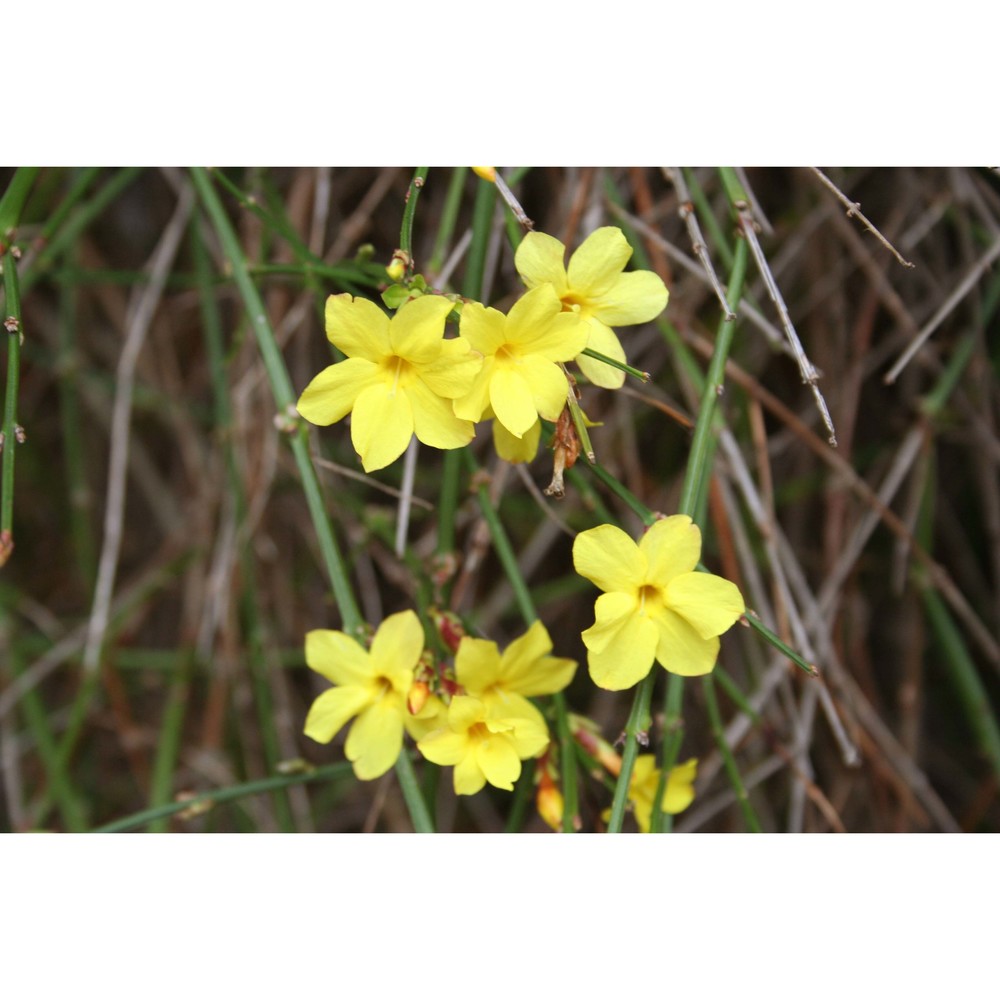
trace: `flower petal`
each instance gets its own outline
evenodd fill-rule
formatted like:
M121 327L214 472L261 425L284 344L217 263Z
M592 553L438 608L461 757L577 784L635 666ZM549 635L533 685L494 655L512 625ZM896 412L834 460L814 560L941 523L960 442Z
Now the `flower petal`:
M442 728L430 733L418 741L417 747L420 752L427 760L440 766L450 766L458 764L469 753L469 741L466 732L456 732L448 728Z
M408 610L388 616L377 629L368 654L373 671L390 680L395 691L406 697L413 680L413 673L424 647L424 633L418 617L414 611Z
M496 417L510 433L517 437L522 437L536 421L538 416L528 385L519 373L506 367L497 366L490 383L490 401Z
M450 399L462 397L469 393L483 365L483 359L479 353L470 350L470 345L463 337L441 340L439 355L432 363L420 366L418 370L419 377L437 395Z
M574 541L573 550L574 566L578 574L588 579L603 591L610 592L619 591L633 593L646 581L647 561L636 544L625 532L613 525L604 524L580 533Z
M493 735L478 742L475 752L476 763L488 782L498 788L510 791L521 772L521 762L509 739L503 735Z
M661 278L652 271L633 271L620 274L609 288L601 295L600 300L591 304L591 315L608 326L621 326L645 323L657 318L668 302L668 292Z
M693 785L696 776L697 764L697 758L692 758L684 763L674 767L671 771L668 779L661 808L664 813L677 814L688 808L695 798L695 793Z
M577 365L590 382L603 388L618 389L625 383L625 372L604 362L581 354L574 359ZM610 328L596 319L591 318L586 321L588 332L588 341L585 346L612 359L625 363L626 359L625 353L617 336Z
M650 618L636 614L627 618L611 635L600 651L588 650L588 664L591 677L596 685L606 690L623 690L633 686L647 676L652 666L657 645L658 633L657 627ZM587 631L582 634L586 643Z
M565 246L553 237L539 232L528 232L520 243L515 254L515 267L529 289L547 283L552 285L557 296L561 298L568 290L566 269L564 264Z
M567 402L568 384L564 371L555 363L534 355L530 355L522 360L515 370L527 386L531 395L532 405L537 414L548 420L557 421Z
M587 346L590 334L590 322L582 318L575 312L562 312L549 321L547 325L536 330L530 346L530 352L542 356L548 360L566 362L572 360Z
M676 576L692 572L697 564L701 554L701 531L688 515L674 515L657 521L644 533L639 542L639 548L647 560L648 568L647 580L663 588Z
M702 638L686 620L669 609L665 609L655 620L660 637L656 647L656 659L669 672L685 676L700 676L711 672L717 659L720 645L718 637Z
M377 382L377 367L369 360L358 358L349 358L341 362L330 366L315 376L302 393L296 405L299 413L308 421L319 426L327 426L340 420L352 410L358 395L364 388Z
M472 695L477 697L497 683L501 675L501 658L496 643L466 635L461 641L455 659L455 671L458 682Z
M353 686L333 687L319 695L311 706L306 719L304 730L305 735L320 743L328 743L349 720L365 708L370 702L370 694L365 688Z
M493 435L494 445L498 455L504 460L513 464L531 462L537 454L540 439L541 425L537 418L534 424L521 438L517 438L508 431L499 420L493 419Z
M355 402L351 425L352 442L367 473L386 467L401 455L408 445L413 432L413 420L411 408L406 392L398 389L393 390L382 381L363 390Z
M333 683L340 685L367 685L373 676L368 651L352 638L342 632L331 630L313 630L307 633L305 640L305 658L309 667Z
M486 778L477 760L476 754L472 748L463 759L456 763L453 775L453 785L455 793L461 795L470 795L478 793L486 785Z
M540 755L550 742L548 729L540 712L523 698L524 705L533 710L530 714L526 712L508 717L505 721L512 722L512 732L508 737L512 742L514 750L521 759L526 759ZM516 700L520 696L512 695L512 699Z
M682 616L703 639L722 634L730 628L746 610L740 590L730 581L712 574L696 572L675 576L664 589L664 600L671 610Z
M390 320L389 333L393 353L416 365L427 364L437 359L440 353L446 318L455 306L449 299L436 295L427 295L407 301Z
M407 391L412 408L413 430L419 440L429 446L445 450L462 447L470 442L476 434L473 422L457 417L451 400L436 395L430 388L420 381L415 381Z
M483 419L490 406L489 399L490 384L495 370L495 360L492 356L484 359L482 367L471 383L471 387L467 393L458 398L453 399L453 407L455 415L461 419L468 420L476 422Z
M500 658L499 671L501 683L505 689L528 697L551 694L562 690L570 683L577 666L576 661L547 655L552 651L552 641L542 621L535 621L525 633L509 644Z
M600 228L591 233L570 258L567 271L568 283L572 292L588 299L592 299L600 295L613 284L632 255L633 250L619 227L608 226Z
M535 342L562 312L562 303L551 284L546 283L533 288L520 297L510 309L506 319L504 342L512 345L526 352L535 352ZM568 329L573 330L576 326L571 322Z
M470 302L463 305L460 321L460 336L466 340L472 348L485 356L493 355L506 341L506 329L507 319L502 312L485 306L477 302Z
M349 358L361 358L375 362L392 353L389 334L390 319L377 305L367 299L353 298L349 293L328 296L325 309L325 325L328 339Z
M399 695L387 695L363 711L350 729L345 746L345 756L352 762L355 775L361 780L371 780L385 774L395 763L402 748L404 703Z

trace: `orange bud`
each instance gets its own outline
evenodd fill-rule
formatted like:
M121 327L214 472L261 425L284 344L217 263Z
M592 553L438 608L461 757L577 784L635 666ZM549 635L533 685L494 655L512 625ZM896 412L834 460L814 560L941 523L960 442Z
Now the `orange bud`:
M412 684L407 697L407 705L410 714L416 716L424 706L430 696L430 690L428 684L422 681L417 681Z
M540 776L536 796L536 805L539 815L556 832L562 831L562 824L564 808L564 802L562 794L549 775L543 771Z

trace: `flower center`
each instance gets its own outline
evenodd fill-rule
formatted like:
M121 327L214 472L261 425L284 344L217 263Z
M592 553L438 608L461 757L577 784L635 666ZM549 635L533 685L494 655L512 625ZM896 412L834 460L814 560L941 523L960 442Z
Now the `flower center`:
M390 395L394 395L400 386L405 387L411 380L412 366L402 357L392 354L381 362L382 374L383 379L390 388Z
M567 292L561 299L563 312L575 312L582 318L586 318L590 315L591 309L591 303L586 297L574 292Z
M390 680L384 676L377 676L374 681L373 701L378 702L392 693L394 689Z
M520 360L517 353L511 344L503 344L497 350L495 356L497 363L503 366L507 366L519 364Z
M644 585L638 590L639 610L639 614L647 616L655 616L664 609L664 605L662 595L660 589L651 585Z

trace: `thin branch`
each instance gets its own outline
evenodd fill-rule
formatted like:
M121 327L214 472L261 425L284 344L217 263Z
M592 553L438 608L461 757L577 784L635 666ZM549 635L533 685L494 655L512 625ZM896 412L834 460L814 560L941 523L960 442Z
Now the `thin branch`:
M853 202L821 171L816 167L809 168L818 179L846 206L848 217L857 217L863 224L896 258L904 267L911 268L916 267L913 263L906 260L866 217L861 211L860 203Z
M723 288L708 254L706 246L689 193L680 168L662 168L664 174L676 188L679 200L678 214L684 222L688 232L693 251L701 262L708 276L711 285L722 308L726 319L732 322L737 316L730 311Z
M921 330L883 379L885 385L893 384L900 373L942 322L973 287L977 284L983 273L1000 255L1000 236L990 247Z
M831 416L824 398L817 385L819 375L804 351L787 309L756 236L755 224L749 206L745 203L737 202L735 206L739 218L740 228L750 247L753 256L768 292L778 311L786 337L798 365L803 382L810 387L822 419L829 433L828 440L831 446L836 447L836 435Z

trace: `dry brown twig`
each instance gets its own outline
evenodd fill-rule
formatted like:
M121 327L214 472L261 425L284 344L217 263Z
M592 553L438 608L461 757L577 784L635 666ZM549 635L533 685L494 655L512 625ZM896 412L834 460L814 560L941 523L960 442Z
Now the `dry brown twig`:
M913 263L906 260L866 217L861 211L860 203L853 202L818 168L810 167L811 172L847 207L847 217L857 217L864 225L896 258L904 267L911 268L916 267Z

